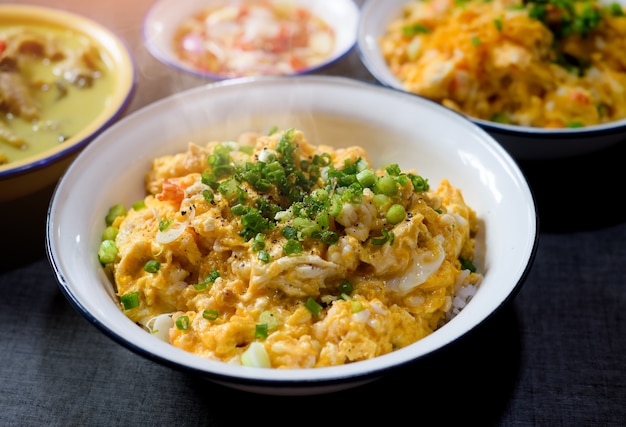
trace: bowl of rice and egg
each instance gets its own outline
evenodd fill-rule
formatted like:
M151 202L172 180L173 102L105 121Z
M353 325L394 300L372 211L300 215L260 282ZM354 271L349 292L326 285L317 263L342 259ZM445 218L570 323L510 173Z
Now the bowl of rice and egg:
M47 253L63 294L82 315L115 341L147 358L237 389L266 394L317 394L355 387L436 351L468 333L514 296L531 266L537 242L537 215L531 191L513 159L494 139L461 115L427 100L377 85L339 77L303 76L229 79L176 94L142 109L103 133L74 162L57 187L50 206L46 237ZM367 105L377 105L395 113L383 118ZM98 195L90 190L98 182Z

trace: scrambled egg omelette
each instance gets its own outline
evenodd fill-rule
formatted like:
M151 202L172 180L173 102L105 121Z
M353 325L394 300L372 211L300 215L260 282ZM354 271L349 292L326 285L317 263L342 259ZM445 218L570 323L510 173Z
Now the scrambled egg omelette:
M391 23L380 41L381 51L390 69L409 91L429 98L471 117L509 124L548 128L582 127L626 118L626 15L622 6L617 3L602 6L595 0L491 0L414 0L407 3L400 18Z
M98 257L114 281L122 310L132 320L173 345L202 357L250 366L284 369L339 365L372 358L406 346L426 336L453 317L471 297L482 280L473 263L477 216L465 202L461 192L444 179L435 191L425 178L392 164L376 170L362 147L338 148L311 144L299 129L285 129L262 134L245 132L235 141L211 141L204 147L190 142L187 152L156 158L146 176L147 197L129 207L114 205L108 213Z

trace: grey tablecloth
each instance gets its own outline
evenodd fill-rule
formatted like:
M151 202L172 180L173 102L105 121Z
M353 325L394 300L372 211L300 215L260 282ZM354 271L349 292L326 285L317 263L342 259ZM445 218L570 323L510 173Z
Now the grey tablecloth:
M404 423L449 425L474 423L481 426L626 426L626 210L622 209L626 180L626 142L591 155L554 161L520 162L538 201L541 232L537 255L527 280L515 298L481 327L449 349L361 387L327 395L303 397L279 397L251 394L228 388L170 369L130 352L99 332L73 309L60 292L44 252L45 215L52 187L28 198L0 204L0 424L4 426L127 426L174 425L178 426L289 425L390 425ZM198 79L178 74L152 59L141 43L140 24L150 0L97 2L38 0L31 3L63 7L103 22L127 40L137 59L139 74L138 90L127 113L175 91L205 83ZM354 50L338 63L321 72L372 81Z

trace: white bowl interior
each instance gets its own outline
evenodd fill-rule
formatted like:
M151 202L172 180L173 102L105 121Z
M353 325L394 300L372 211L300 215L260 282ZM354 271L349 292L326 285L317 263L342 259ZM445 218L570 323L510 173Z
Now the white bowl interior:
M509 154L484 131L460 115L429 101L387 88L339 77L301 76L302 77L234 79L210 84L171 96L132 114L104 132L82 152L60 181L50 205L47 228L47 251L62 290L75 307L93 323L123 345L168 364L203 372L216 379L290 383L353 379L374 374L433 352L460 337L479 324L511 297L523 280L532 261L537 240L537 220L534 200L525 178ZM362 145L380 166L392 161L407 169L414 168L435 187L444 177L462 190L467 203L475 209L481 223L476 264L486 277L475 297L458 316L438 331L408 347L375 359L337 367L296 370L253 369L199 358L160 341L138 327L121 312L116 303L112 285L102 272L97 256L106 211L115 203L130 204L144 197L143 178L154 157L184 151L191 140L201 144L212 139L235 139L241 131L254 130L265 131L273 126L301 128L312 144L326 143L337 146Z
M172 42L175 33L180 24L190 17L205 9L222 5L225 0L158 0L148 12L143 24L143 35L148 49L157 59L168 65L194 74L216 79L223 78L219 76L202 72L181 63L173 49ZM309 72L322 67L337 60L349 51L356 44L356 35L359 17L359 9L352 0L291 0L294 4L304 7L324 20L335 31L336 41L334 50L325 63L305 71Z

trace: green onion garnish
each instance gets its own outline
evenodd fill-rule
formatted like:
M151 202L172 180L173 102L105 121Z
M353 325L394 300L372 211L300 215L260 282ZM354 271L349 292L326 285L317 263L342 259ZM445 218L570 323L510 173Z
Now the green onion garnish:
M241 361L242 365L250 367L261 368L271 368L271 362L268 354L263 344L259 342L252 342L247 350L242 353L241 357Z
M99 261L103 264L109 264L114 262L117 256L118 252L118 248L113 240L105 240L101 242L98 252L98 257Z
M218 318L219 314L217 310L209 309L207 309L203 311L202 315L204 319L211 320L215 320Z
M389 223L393 225L397 224L405 219L406 215L405 209L402 205L394 204L389 209L386 214L386 218Z
M108 226L112 225L115 219L119 216L124 216L128 213L124 205L120 204L116 204L110 208L105 218L106 224Z
M279 325L279 320L277 316L272 312L268 310L261 312L259 316L259 323L267 325L267 329L268 331L272 331L276 329Z
M415 24L410 26L406 26L402 28L402 32L405 37L410 37L418 34L422 34L429 33L430 29L426 26L421 24Z
M305 307L315 316L319 315L322 309L322 306L313 299L314 298L309 297L305 304Z
M283 252L287 255L292 255L297 254L302 252L303 250L302 244L296 240L290 239L289 239L283 248Z
M146 262L143 268L146 272L152 273L156 273L160 268L161 267L161 263L159 261L155 260L148 260L150 261Z
M136 292L131 292L123 295L119 298L124 308L124 310L129 310L135 308L139 306L139 292L135 291Z
M476 272L476 268L472 261L471 260L463 259L460 258L459 260L461 264L461 269L465 270L469 270L472 272Z
M160 219L158 226L159 231L161 231L162 232L167 230L174 221L173 219L169 219L164 218Z
M189 318L186 314L182 316L178 317L175 322L177 329L182 330L187 330L189 326Z
M340 293L344 293L349 295L354 289L354 288L350 282L346 280L339 284L338 289Z
M263 323L264 324L256 324L255 329L255 337L261 339L267 338L268 334L268 325Z
M193 285L195 290L199 291L207 289L216 279L220 277L220 273L217 270L213 269L205 279L201 282L194 285Z
M115 227L111 226L107 226L104 231L101 238L102 241L107 240L112 240L114 241L119 231L119 229Z
M271 257L269 253L264 250L260 250L258 254L258 259L263 262L266 263L268 263L269 262Z

